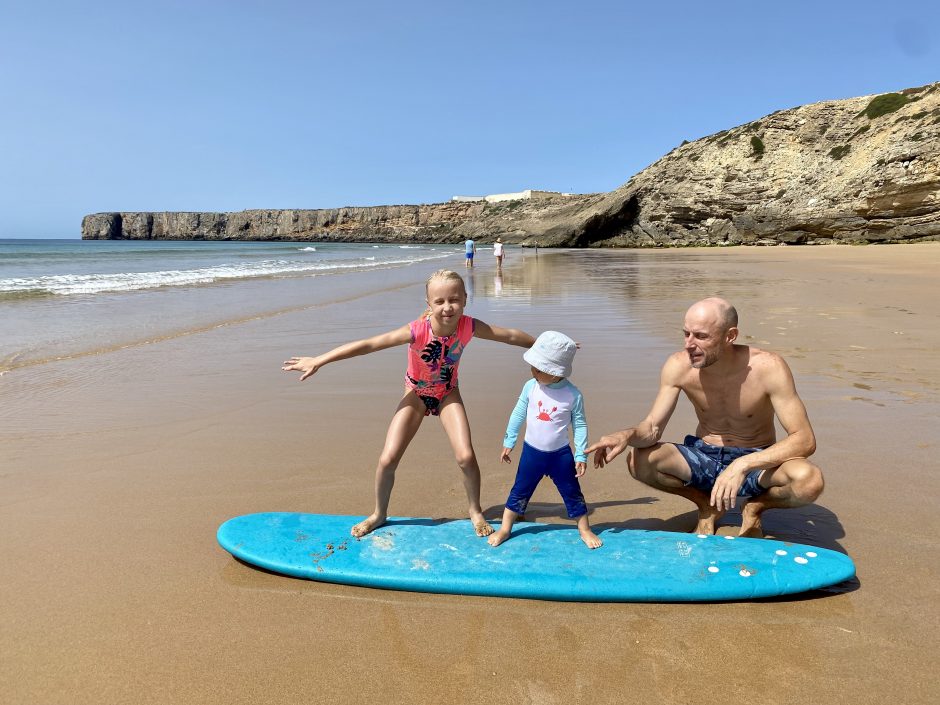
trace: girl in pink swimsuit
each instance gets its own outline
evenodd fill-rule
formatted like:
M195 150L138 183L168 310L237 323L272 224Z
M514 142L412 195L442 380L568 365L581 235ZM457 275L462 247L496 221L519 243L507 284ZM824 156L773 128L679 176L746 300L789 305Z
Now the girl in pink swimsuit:
M422 317L397 329L366 339L345 344L317 357L292 357L283 364L284 371L301 371L301 382L316 373L324 364L400 345L409 345L408 368L405 379L405 393L389 426L384 447L376 467L375 510L369 517L351 528L352 535L360 538L385 523L396 469L406 449L426 416L438 415L450 441L462 473L469 503L469 515L477 534L485 537L494 531L483 516L480 500L480 471L470 439L470 427L457 383L458 364L465 349L473 337L529 348L534 342L533 336L519 330L492 326L462 314L468 299L463 279L455 271L441 270L431 275L426 284L428 309Z

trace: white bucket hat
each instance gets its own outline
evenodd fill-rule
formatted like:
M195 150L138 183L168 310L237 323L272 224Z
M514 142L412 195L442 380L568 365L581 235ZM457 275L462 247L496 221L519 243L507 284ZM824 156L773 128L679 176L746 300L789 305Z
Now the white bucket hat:
M559 332L553 331L544 331L536 340L532 347L523 354L523 359L533 367L549 375L568 378L572 371L572 362L577 349L576 343L569 337Z

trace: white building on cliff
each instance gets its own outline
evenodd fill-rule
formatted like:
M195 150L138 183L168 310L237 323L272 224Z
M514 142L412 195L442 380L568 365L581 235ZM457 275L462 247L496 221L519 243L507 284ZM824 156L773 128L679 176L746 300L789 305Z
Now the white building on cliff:
M556 197L567 197L574 194L529 189L521 192L498 194L483 196L453 196L451 202L474 202L485 201L489 203L494 203L519 200L538 200Z

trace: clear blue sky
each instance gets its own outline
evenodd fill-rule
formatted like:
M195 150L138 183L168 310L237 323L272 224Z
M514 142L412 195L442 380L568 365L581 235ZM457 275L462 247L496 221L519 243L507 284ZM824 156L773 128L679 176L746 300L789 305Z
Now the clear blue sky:
M609 191L680 143L804 103L887 92L940 80L940 1L749 2L570 2L514 0L464 2L168 0L64 2L0 0L0 237L78 237L82 215L99 211L178 210L234 211L250 208L310 208L447 201L453 194L476 195L534 188L578 192Z

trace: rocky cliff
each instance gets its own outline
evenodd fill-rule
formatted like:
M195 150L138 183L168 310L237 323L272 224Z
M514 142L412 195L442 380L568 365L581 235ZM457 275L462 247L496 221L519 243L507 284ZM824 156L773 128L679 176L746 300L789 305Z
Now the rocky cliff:
M481 202L306 210L245 211L236 213L102 213L86 216L81 226L83 239L274 239L279 240L459 242L468 236L550 246L650 247L735 244L792 244L894 242L940 239L940 83L894 93L818 103L781 111L743 125L679 146L611 193L492 204Z

